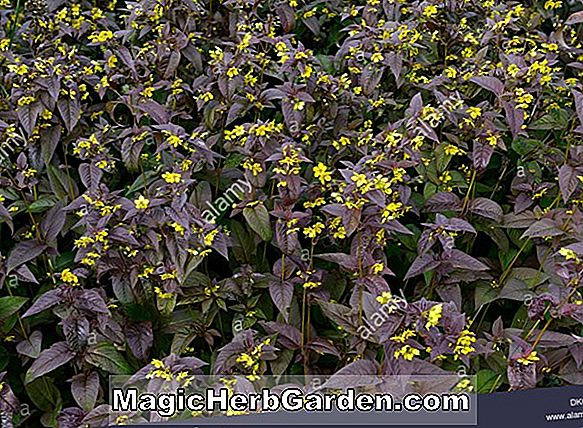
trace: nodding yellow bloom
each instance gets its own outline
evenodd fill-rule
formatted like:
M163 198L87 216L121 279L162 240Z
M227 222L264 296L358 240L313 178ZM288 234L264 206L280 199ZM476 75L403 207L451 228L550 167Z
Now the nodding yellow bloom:
M476 342L475 334L473 332L466 328L461 333L459 338L457 339L455 348L454 349L454 359L458 359L461 355L467 355L475 351L475 349L472 345Z
M368 182L367 176L364 174L360 173L356 173L352 175L351 179L354 183L355 181L356 186L359 187L365 186Z
M577 260L577 255L573 250L562 247L559 251L559 254L563 256L567 260Z
M423 9L423 16L428 17L426 18L431 18L437 15L438 14L438 10L436 6L434 5L429 5Z
M371 266L371 270L374 275L378 274L384 270L384 266L383 263L376 263Z
M167 172L162 175L162 177L167 183L172 184L176 184L181 182L182 178L180 174L171 172Z
M480 117L482 115L482 111L480 107L469 107L466 111L466 113L468 113L472 119L476 119Z
M388 303L392 300L392 295L390 292L384 291L386 292L382 292L382 294L376 297L376 301L380 303L382 305L384 305Z
M151 266L146 266L142 272L143 273L138 274L138 278L149 278L150 275L154 273L155 269L155 268Z
M562 1L560 0L547 0L544 5L544 9L547 10L553 10L561 7L562 5Z
M160 360L154 359L150 364L156 369L151 371L146 375L146 379L159 378L169 381L173 379L173 375L169 368L165 366L165 364Z
M465 153L465 151L451 144L449 144L445 146L444 151L447 155L454 156L459 154L460 155Z
M303 288L308 289L313 289L318 288L321 284L321 282L317 282L309 281L303 284Z
M206 246L208 246L212 245L216 236L219 232L219 230L218 229L214 229L204 236L204 242Z
M254 177L255 176L256 176L263 172L263 169L260 163L249 160L246 160L243 164L243 168L244 168L251 171Z
M214 99L214 95L211 92L207 91L199 96L199 99L205 101L203 102L208 102Z
M227 76L230 78L234 78L234 77L239 75L239 69L235 67L232 67L227 70Z
M374 52L371 57L371 61L374 63L382 62L384 59L384 58L383 54L379 52Z
M327 204L326 203L325 199L321 197L319 197L314 200L315 201L307 201L303 203L304 208L314 208L323 205Z
M414 348L409 345L404 345L403 347L399 349L394 352L394 356L397 360L400 356L401 357L406 360L410 361L414 359L415 357L420 355L420 351L418 349Z
M443 71L448 78L453 79L457 77L458 73L458 72L454 67L450 66Z
M88 37L91 42L98 43L102 43L107 41L113 38L113 32L109 30L106 30L98 32L97 31L88 36Z
M402 214L402 210L403 204L400 202L390 202L385 208L382 213L382 222L384 223L388 221L393 220L401 216Z
M162 274L160 277L163 280L176 279L177 277L177 272L175 271L170 271L172 272L167 272Z
M293 110L296 111L301 111L303 110L305 106L305 102L301 100L298 99L294 101L293 106Z
M533 364L534 364L539 361L540 361L540 359L537 355L537 351L532 351L529 355L523 358L519 358L518 357L517 362L526 366Z
M424 314L428 320L425 326L427 330L428 329L437 326L442 316L443 306L443 304L437 304L432 307L426 312Z
M146 198L142 195L140 195L134 202L136 209L143 210L147 209L150 203L150 200Z
M327 184L325 183L331 181L331 174L328 170L327 166L321 162L313 169L315 177L320 180L321 184Z
M173 293L169 293L165 292L159 287L155 287L154 290L154 291L158 297L159 298L163 300L171 299L173 297Z
M415 336L416 334L414 330L410 329L405 329L400 335L396 335L390 338L390 340L400 343L405 343L405 341Z
M314 239L315 238L323 231L325 227L323 223L319 222L318 222L311 226L305 227L303 230L304 235L305 235L310 238Z
M72 273L70 269L64 269L61 273L61 280L70 285L77 285L79 282L78 277L73 273Z

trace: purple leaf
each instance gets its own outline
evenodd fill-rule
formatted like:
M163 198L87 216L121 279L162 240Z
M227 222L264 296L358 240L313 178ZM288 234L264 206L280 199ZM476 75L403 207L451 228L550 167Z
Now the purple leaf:
M579 11L574 13L569 16L565 22L565 25L574 25L583 22L583 11Z
M453 211L461 211L462 205L460 198L452 192L438 192L430 197L425 203L425 207L426 211L430 212Z
M81 180L84 186L89 190L93 190L97 188L103 175L103 171L94 165L90 164L81 164L79 167L79 172Z
M435 268L440 265L440 261L435 259L431 254L425 254L420 256L415 259L407 272L404 279L406 280L410 278L424 273Z
M35 360L26 374L25 383L30 383L35 379L44 375L67 363L73 359L75 355L66 342L62 341L54 344L49 348L43 351L36 360Z
M521 236L521 240L526 237L533 238L543 238L549 236L559 236L565 233L557 227L556 223L552 219L544 218L532 224Z
M563 200L566 204L577 187L578 181L577 175L578 176L577 172L574 168L567 164L563 164L559 170L558 179L559 177L559 186Z
M482 271L490 269L486 265L481 262L473 257L461 251L456 249L452 249L450 253L450 257L447 258L447 261L451 263L453 267L458 268L469 270L473 270Z
M285 348L290 349L299 349L301 342L301 335L300 331L296 328L294 326L275 322L263 322L260 324L264 327L268 334L278 333L278 340Z
M473 199L468 209L473 213L492 220L496 222L501 222L503 217L503 211L499 204L489 199L481 197Z
M72 378L71 391L73 397L79 406L86 411L91 411L93 408L96 402L99 390L99 377L97 372L93 371L87 374L82 373L77 375Z
M130 323L126 325L125 330L128 345L133 354L139 359L143 360L147 358L153 343L153 338L152 323L149 321L138 323Z
M294 288L290 282L286 281L280 281L279 279L275 279L269 283L269 292L272 299L274 303L284 317L286 321L288 320L290 307L292 301Z
M31 316L37 314L58 304L62 302L63 294L60 289L52 289L42 294L23 315L23 318Z
M504 90L504 83L497 78L489 76L478 76L470 79L471 82L475 83L483 88L488 90L492 92L497 96L501 96Z
M35 240L30 240L28 241L24 241L17 244L10 254L6 263L6 267L7 273L11 272L16 267L34 259L40 255L48 247L44 244L42 244Z
M28 338L23 340L17 344L16 349L19 354L25 355L31 358L36 359L39 355L41 351L42 343L42 332L39 330L35 330Z
M57 107L67 130L71 132L78 122L80 118L81 114L81 110L79 102L76 98L72 99L67 96L60 98L57 102Z

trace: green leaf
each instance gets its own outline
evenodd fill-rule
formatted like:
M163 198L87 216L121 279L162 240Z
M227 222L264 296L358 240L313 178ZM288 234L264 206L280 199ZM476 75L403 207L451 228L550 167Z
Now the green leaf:
M42 197L30 204L29 209L30 213L38 213L46 211L54 206L60 199L56 196L45 196L47 197Z
M500 288L493 288L490 283L486 282L480 282L475 289L474 299L475 307L478 308L485 304L489 303L497 299L500 293Z
M122 354L110 343L106 342L100 342L89 349L85 358L86 362L97 367L102 369L111 374L126 375L132 374L133 371L129 364Z
M491 389L496 381L498 377L497 373L491 370L484 369L477 372L477 393L488 393Z
M4 320L14 314L27 302L28 298L24 297L17 296L11 297L13 296L9 296L0 298L0 320Z
M235 168L239 166L243 161L245 158L245 156L239 153L230 153L227 157L225 163L225 167L228 168Z
M27 394L33 404L41 410L52 413L58 413L62 407L62 401L59 389L55 386L52 378L46 377L42 377L30 383L25 386Z
M244 216L252 230L256 232L264 241L270 241L272 237L272 232L269 217L269 213L265 207L262 203L253 207L248 207L244 208L243 213Z
M568 126L569 118L569 113L564 109L553 109L551 112L545 115L530 125L528 129L537 130L559 130L564 129Z

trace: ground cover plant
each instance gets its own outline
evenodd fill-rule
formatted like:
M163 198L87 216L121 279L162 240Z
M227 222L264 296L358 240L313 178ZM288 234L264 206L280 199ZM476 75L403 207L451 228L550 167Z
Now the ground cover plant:
M553 0L510 2L487 0L410 1L196 0L90 1L0 0L0 425L68 428L103 423L109 374L139 374L186 383L196 373L243 373L250 381L261 374L389 374L466 372L477 376L479 393L583 383L583 297L580 290L583 273L583 87L582 3Z

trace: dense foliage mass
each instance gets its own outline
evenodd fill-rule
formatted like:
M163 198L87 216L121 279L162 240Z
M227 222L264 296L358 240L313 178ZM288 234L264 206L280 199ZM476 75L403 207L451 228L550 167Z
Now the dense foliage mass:
M581 4L558 0L503 2L492 0L405 1L401 0L176 0L45 2L41 0L0 0L0 372L0 425L71 428L101 422L107 413L108 374L145 374L148 378L186 382L196 373L241 373L251 380L262 374L395 374L459 372L477 374L479 392L583 383L583 214L583 57Z

